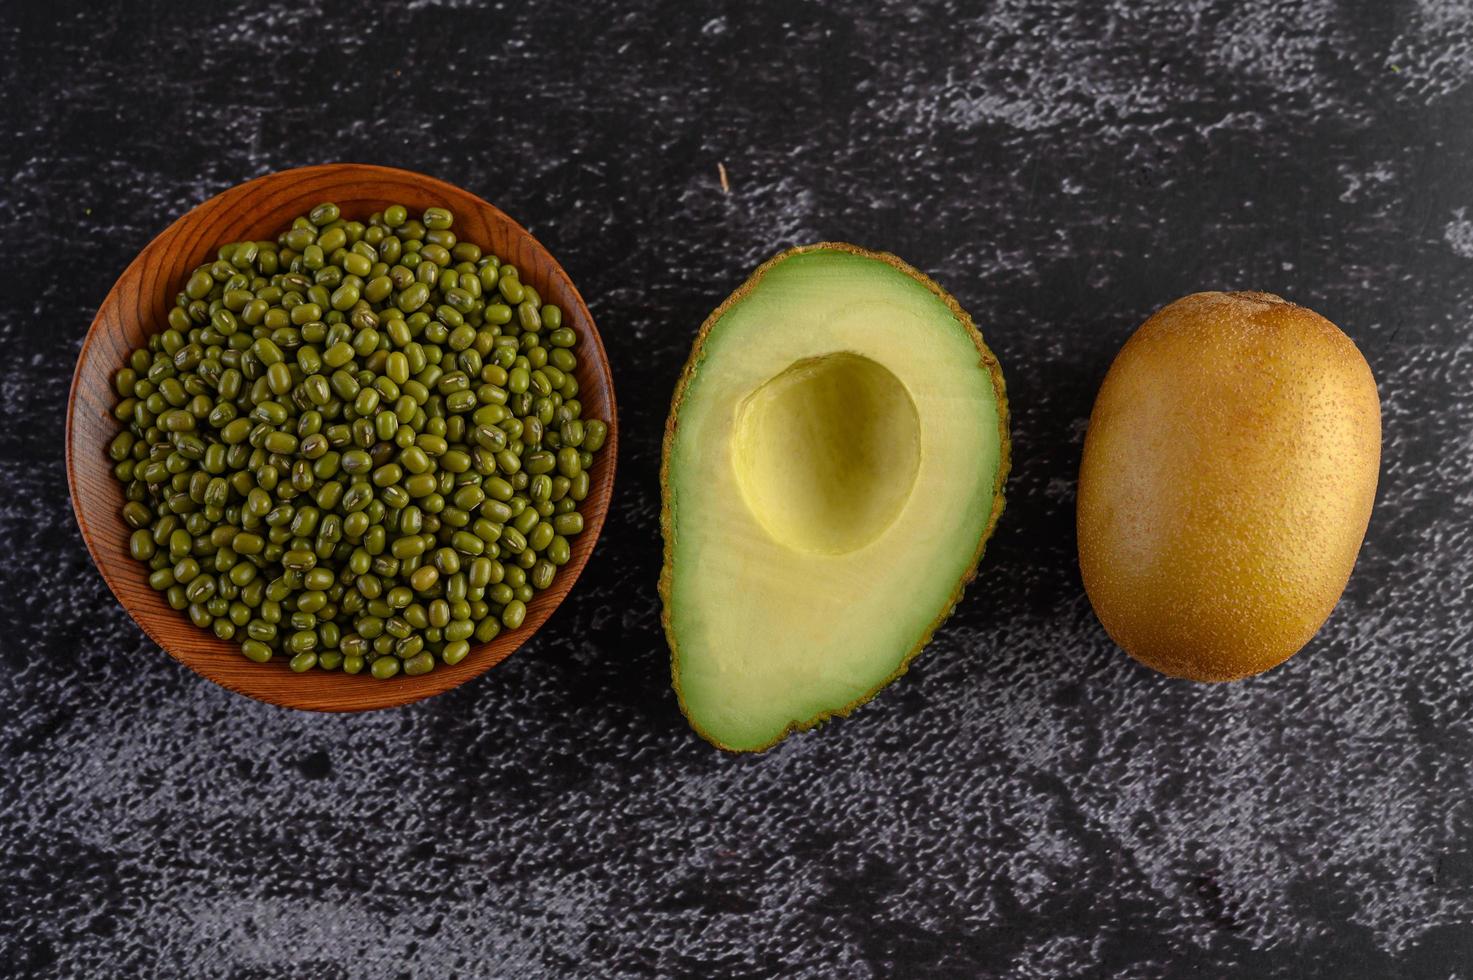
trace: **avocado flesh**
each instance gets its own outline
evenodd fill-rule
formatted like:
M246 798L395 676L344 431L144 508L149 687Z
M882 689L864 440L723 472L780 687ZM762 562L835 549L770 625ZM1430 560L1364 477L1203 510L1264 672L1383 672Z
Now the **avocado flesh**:
M699 733L724 749L753 750L768 747L790 732L851 711L900 674L952 608L975 565L1000 508L1007 463L1006 404L1000 369L968 318L939 287L893 257L828 243L784 253L764 266L706 322L677 392L666 437L664 468L666 562L661 582L674 683L684 712Z

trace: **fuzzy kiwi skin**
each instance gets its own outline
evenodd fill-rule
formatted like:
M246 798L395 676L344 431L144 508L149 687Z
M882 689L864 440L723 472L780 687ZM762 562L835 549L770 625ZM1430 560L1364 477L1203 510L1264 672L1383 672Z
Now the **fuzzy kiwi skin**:
M966 587L973 581L987 543L994 532L1005 505L1004 489L1011 465L1009 408L1002 368L971 318L940 285L893 254L872 251L844 242L821 242L787 249L760 265L749 279L716 308L701 326L674 392L662 444L661 483L661 525L664 547L658 590L662 603L662 623L671 652L672 685L682 713L696 733L719 749L734 753L766 751L792 734L816 728L835 717L847 717L906 672L910 664L954 610ZM987 524L978 540L966 574L958 581L947 603L910 649L905 652L895 670L868 692L847 705L789 725L764 744L743 749L726 744L703 729L689 711L680 683L681 652L672 623L672 599L675 552L674 502L670 478L670 464L680 411L687 389L704 360L706 339L723 316L760 284L766 273L790 257L813 251L839 251L880 261L910 276L942 300L976 347L980 365L987 371L994 389L998 414L999 466L992 490L992 506Z
M1328 618L1347 583L1368 525L1377 485L1381 440L1380 403L1371 370L1353 342L1326 318L1271 294L1206 292L1181 298L1149 318L1122 348L1102 384L1091 415L1079 477L1077 522L1080 568L1089 599L1109 635L1132 657L1164 674L1199 681L1230 681L1261 673L1285 661L1304 646Z

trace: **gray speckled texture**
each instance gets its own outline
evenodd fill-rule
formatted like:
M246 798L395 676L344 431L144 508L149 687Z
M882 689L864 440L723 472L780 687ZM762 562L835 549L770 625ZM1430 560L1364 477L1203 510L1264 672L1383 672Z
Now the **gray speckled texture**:
M100 12L63 2L11 0L0 7L0 419L0 914L0 971L12 976L427 977L470 976L1473 977L1473 571L1473 12L1454 0L1010 0L918 3L522 4L297 2L280 8L127 3ZM336 158L405 165L469 187L527 223L564 262L597 316L617 372L625 440L614 516L583 583L533 644L481 680L424 705L361 717L309 717L251 702L204 683L147 643L92 570L70 516L60 454L71 363L96 305L137 248L192 203L262 171ZM1008 509L976 586L909 675L856 715L751 759L722 756L691 735L675 707L658 620L658 451L668 397L698 323L760 260L788 245L822 237L895 251L956 293L1004 364L1014 405L1015 464ZM1091 397L1115 349L1148 313L1179 294L1213 286L1276 291L1325 313L1362 345L1382 388L1386 437L1380 497L1354 579L1329 624L1304 653L1273 673L1232 687L1198 687L1159 678L1116 652L1090 613L1074 562L1072 487Z

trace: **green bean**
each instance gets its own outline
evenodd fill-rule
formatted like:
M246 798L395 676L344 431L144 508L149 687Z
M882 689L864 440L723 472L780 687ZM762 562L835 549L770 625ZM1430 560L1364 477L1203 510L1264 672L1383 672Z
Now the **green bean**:
M324 202L271 242L233 242L189 274L157 335L127 358L111 379L122 429L105 450L122 483L129 554L147 565L149 585L198 626L239 645L243 656L262 663L281 653L297 673L317 669L413 676L466 659L471 645L523 624L528 600L553 583L585 521L577 508L592 489L588 469L608 438L604 421L583 418L576 379L578 334L515 268L456 236L448 209L428 207L416 221L403 206L391 205L365 224L344 219L337 205Z

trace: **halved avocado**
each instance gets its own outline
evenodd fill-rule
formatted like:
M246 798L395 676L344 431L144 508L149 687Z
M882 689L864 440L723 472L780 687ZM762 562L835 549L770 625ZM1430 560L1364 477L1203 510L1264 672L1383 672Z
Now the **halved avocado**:
M852 711L901 674L959 600L1001 512L1009 455L1006 395L1000 366L965 312L935 283L896 257L843 244L823 243L786 251L761 266L703 325L674 396L665 437L662 471L664 562L660 585L675 691L695 731L719 747L735 751L765 750L790 733Z

